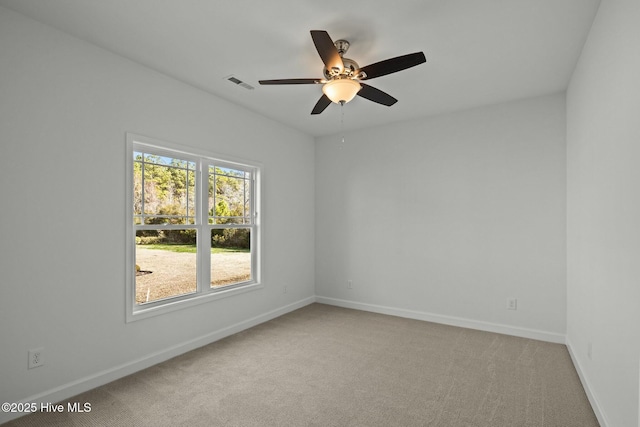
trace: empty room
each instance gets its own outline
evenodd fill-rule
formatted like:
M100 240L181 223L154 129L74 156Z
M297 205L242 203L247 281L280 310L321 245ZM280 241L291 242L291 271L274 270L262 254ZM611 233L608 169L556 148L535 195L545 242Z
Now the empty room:
M0 403L0 423L9 426L227 426L640 427L640 24L638 0L491 0L323 1L0 0Z

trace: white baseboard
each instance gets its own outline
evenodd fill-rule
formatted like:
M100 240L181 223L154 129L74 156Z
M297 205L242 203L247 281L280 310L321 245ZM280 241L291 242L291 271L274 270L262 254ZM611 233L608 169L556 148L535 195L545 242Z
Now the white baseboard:
M315 302L315 297L312 296L224 328L148 355L138 359L108 369L29 397L20 401L22 403L36 403L39 407L41 403L53 403L62 401L84 392L103 385L170 359L177 356L219 340L293 311ZM24 415L23 413L8 413L0 412L0 424L4 423Z
M511 326L456 317L398 308L358 302L319 296L316 296L316 302L331 305L396 316L467 328L503 334L561 344L565 344L565 335L563 334Z
M584 389L589 401L601 427L607 427L610 425L595 395L592 391L592 389L579 361L576 356L571 343L567 337L566 345L573 363Z

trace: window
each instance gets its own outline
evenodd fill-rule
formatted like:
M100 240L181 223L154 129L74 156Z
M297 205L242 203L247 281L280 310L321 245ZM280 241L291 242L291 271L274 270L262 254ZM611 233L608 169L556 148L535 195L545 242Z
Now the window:
M257 211L259 166L215 156L191 153L180 147L127 133L128 171L127 227L129 239L127 247L127 320L133 320L260 287L259 276L259 235Z

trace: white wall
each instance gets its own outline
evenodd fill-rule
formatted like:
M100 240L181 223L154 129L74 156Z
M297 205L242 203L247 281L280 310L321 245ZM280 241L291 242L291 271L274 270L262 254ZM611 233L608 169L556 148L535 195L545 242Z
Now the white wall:
M640 355L640 80L640 3L636 0L603 0L567 92L568 194L568 342L594 401L608 427L638 426L638 362ZM589 344L593 347L591 358L587 355Z
M306 302L316 293L329 302L466 325L552 340L566 336L599 418L609 427L639 425L640 298L639 157L640 153L640 50L640 6L636 0L604 0L567 93L567 149L565 153L565 106L562 94L455 113L347 134L344 146L338 136L318 139L315 150L312 138L37 23L0 6L0 402L60 397L149 363ZM264 289L125 325L124 287L124 134L128 131L264 163ZM27 349L44 346L47 365L34 370L26 370ZM518 311L506 311L505 299L518 297ZM296 212L286 209L292 198L296 200Z
M564 93L428 118L347 134L345 143L341 145L339 136L318 139L316 149L316 292L325 302L557 341L564 341L566 309L565 212L565 112ZM518 311L506 311L506 297L518 297ZM352 289L348 289L348 280L352 280Z
M14 402L35 397L58 398L101 380L82 382L113 371L121 373L217 337L241 325L246 325L312 300L314 293L314 142L312 138L40 24L0 7L0 319L0 402ZM125 325L125 131L263 163L264 204L261 212L264 226L263 289ZM27 371L27 349L44 346L46 366Z

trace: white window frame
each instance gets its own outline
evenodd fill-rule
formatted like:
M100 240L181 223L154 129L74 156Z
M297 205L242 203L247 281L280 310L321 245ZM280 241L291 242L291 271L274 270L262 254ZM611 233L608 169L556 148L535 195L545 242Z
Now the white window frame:
M260 221L260 190L261 164L206 152L132 133L126 133L126 246L125 250L126 262L126 322L147 318L219 299L262 288L261 277L261 261L262 245ZM193 228L197 230L197 289L194 293L161 300L142 305L136 304L135 294L136 254L135 241L136 231L140 229L159 228L154 226L142 225L134 225L133 192L134 181L133 172L133 155L136 150L196 162L196 217L195 224L184 224L179 228ZM249 281L215 288L210 286L211 263L210 237L212 229L230 227L226 225L209 224L208 205L208 182L209 166L218 166L231 168L251 173L251 194L250 213L252 220L250 224L237 224L232 227L250 228L251 266L252 276Z

